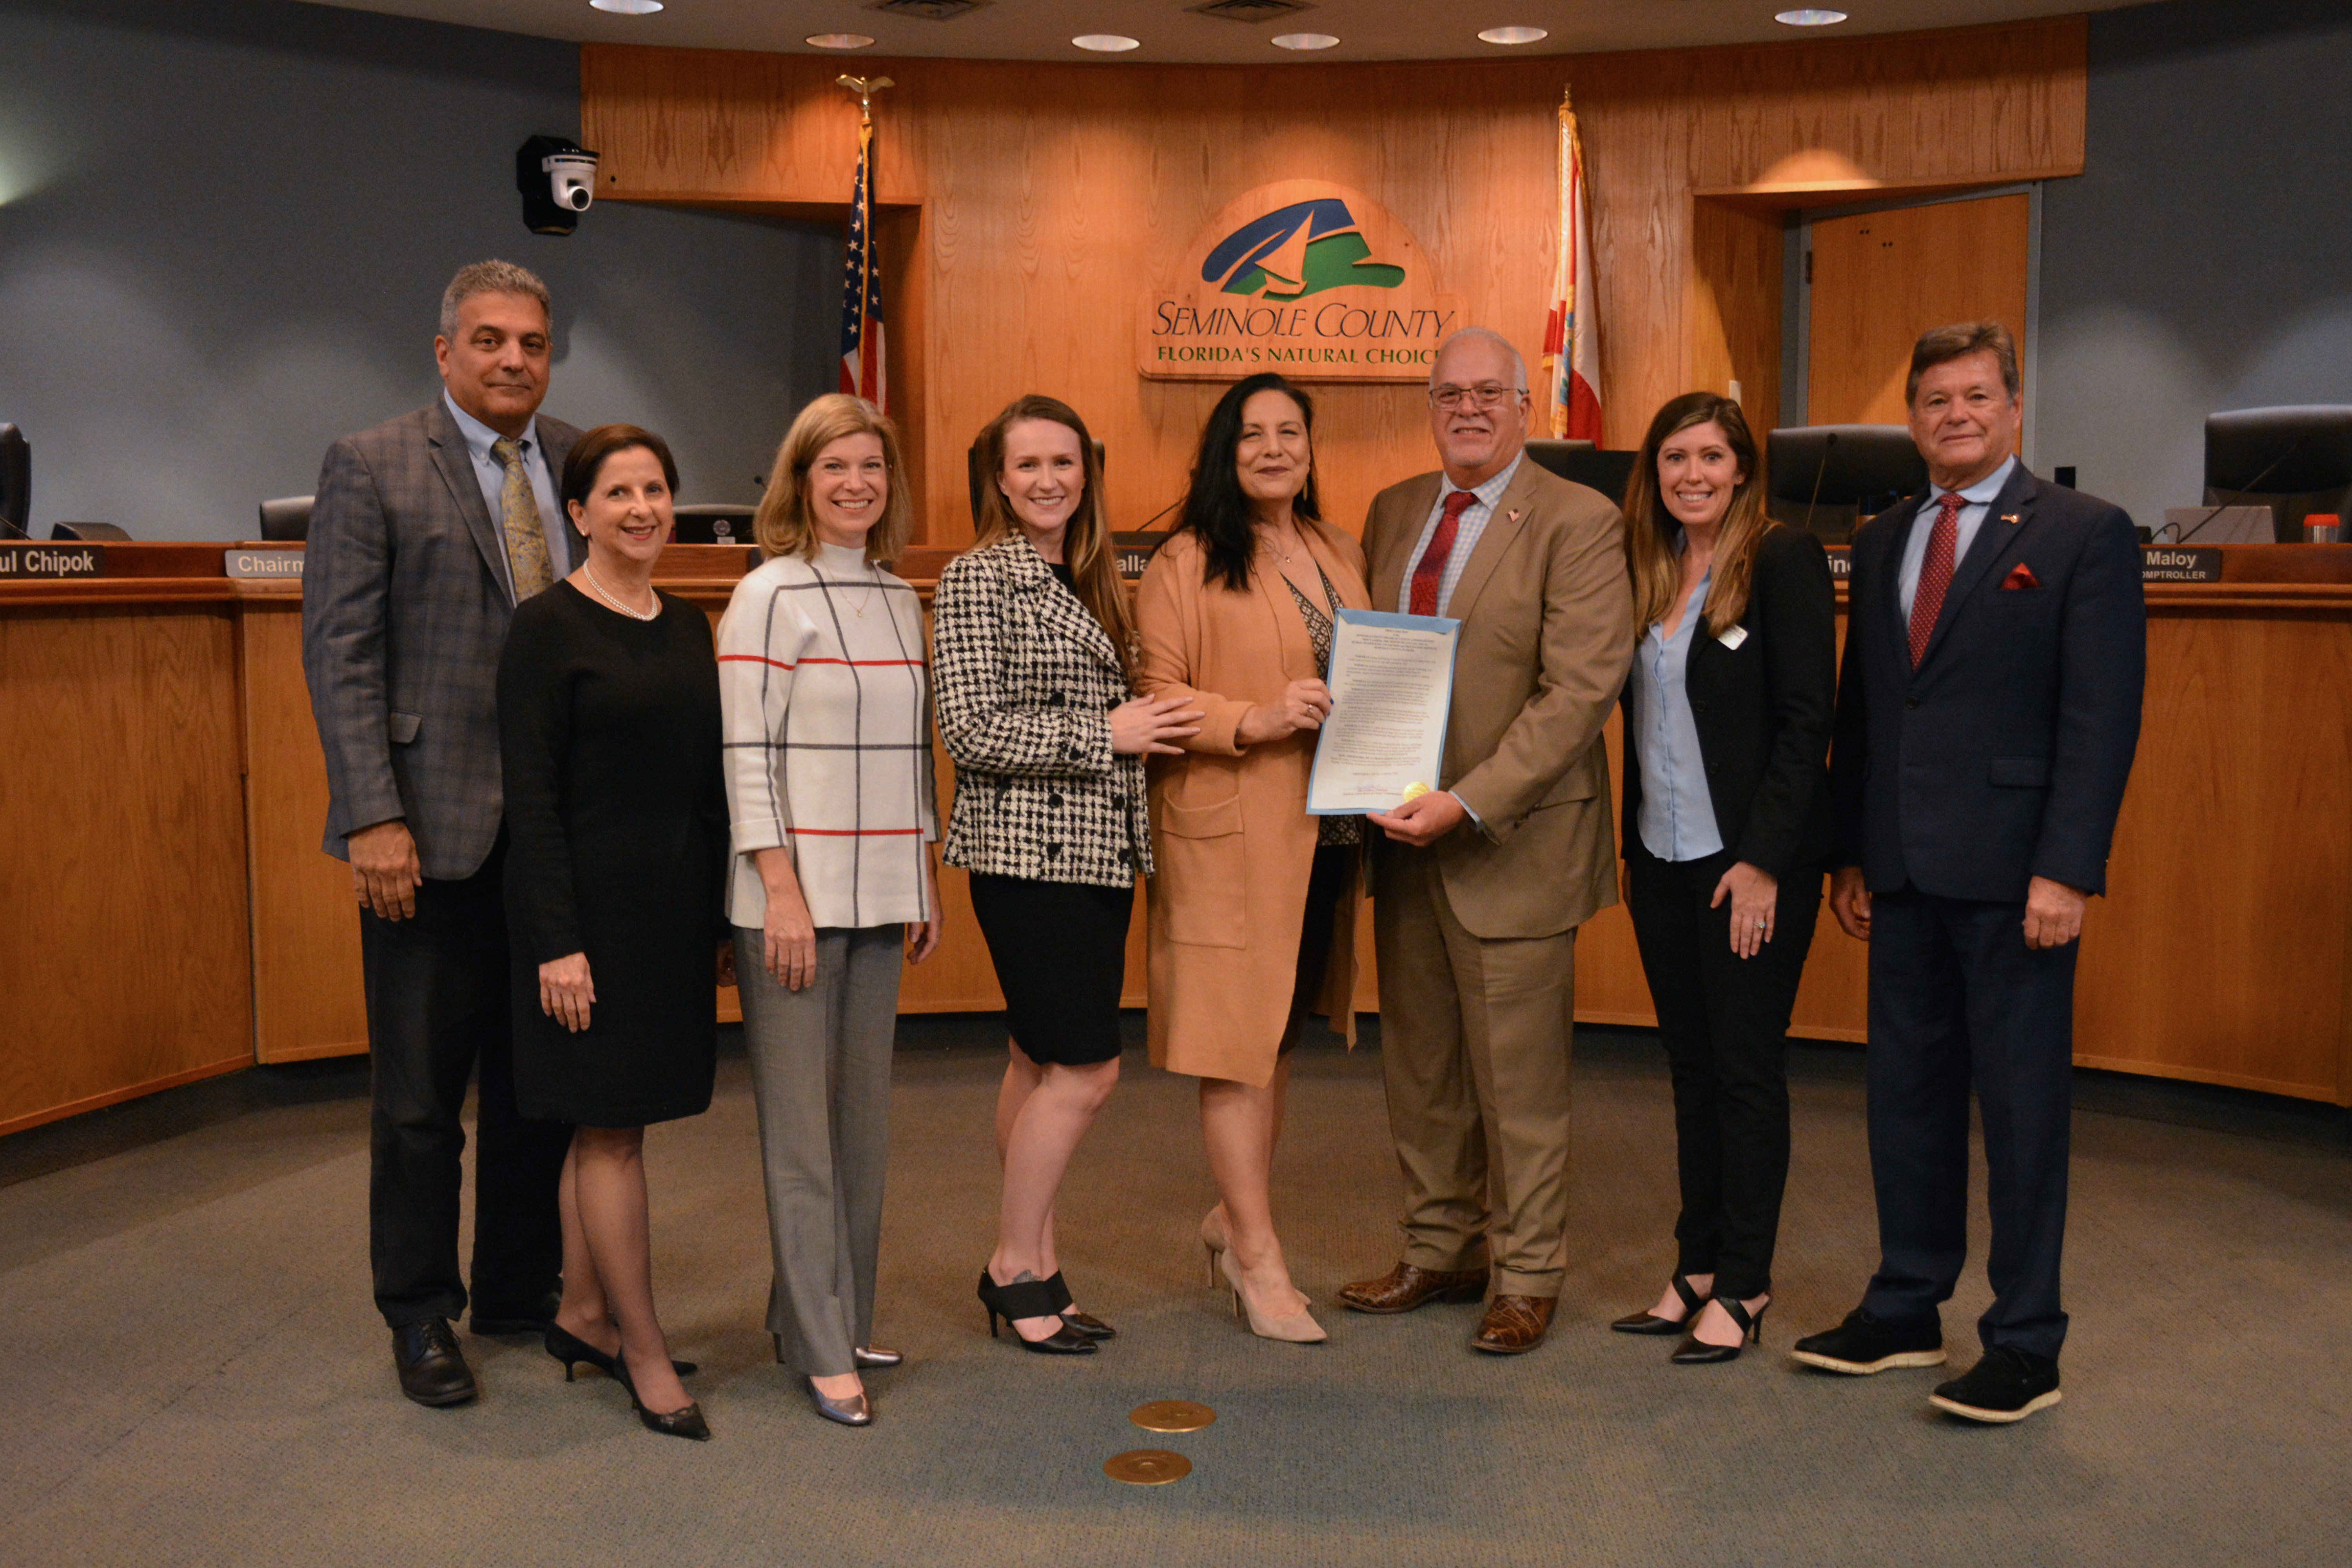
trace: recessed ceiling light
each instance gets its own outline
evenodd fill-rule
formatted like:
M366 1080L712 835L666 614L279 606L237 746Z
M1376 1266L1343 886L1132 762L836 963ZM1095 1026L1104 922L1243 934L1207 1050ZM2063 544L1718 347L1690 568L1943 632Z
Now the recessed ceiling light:
M593 7L605 12L634 16L656 13L664 9L663 0L589 0Z
M1320 33L1296 33L1277 36L1270 40L1276 47L1290 50L1306 51L1319 50L1336 47L1340 41L1337 37Z
M1516 46L1537 42L1548 37L1548 30L1540 27L1517 26L1494 27L1481 31L1477 36L1480 40L1491 44L1504 46Z
M1775 20L1782 24L1796 26L1822 26L1842 23L1849 19L1846 12L1828 8L1806 7L1782 11L1776 14Z
M870 37L851 33L827 33L808 36L803 42L817 48L832 50L854 50L872 46L876 40Z
M1110 53L1124 52L1140 47L1139 40L1119 35L1101 34L1090 34L1075 37L1070 40L1076 47L1091 51Z

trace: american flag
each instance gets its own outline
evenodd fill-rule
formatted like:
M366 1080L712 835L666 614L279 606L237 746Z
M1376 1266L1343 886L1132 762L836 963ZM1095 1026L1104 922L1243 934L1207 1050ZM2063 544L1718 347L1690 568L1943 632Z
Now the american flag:
M840 390L864 398L887 412L882 298L872 231L871 168L873 128L870 121L860 124L858 157L848 233L843 314Z

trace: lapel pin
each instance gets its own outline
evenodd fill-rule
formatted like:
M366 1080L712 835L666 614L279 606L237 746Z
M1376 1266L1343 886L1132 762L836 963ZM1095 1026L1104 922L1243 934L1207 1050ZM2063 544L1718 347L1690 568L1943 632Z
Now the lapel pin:
M1515 523L1524 509L1514 509L1507 514L1507 521Z
M2018 513L2001 514L2000 521L2011 524L2017 524L2021 522L2022 517Z

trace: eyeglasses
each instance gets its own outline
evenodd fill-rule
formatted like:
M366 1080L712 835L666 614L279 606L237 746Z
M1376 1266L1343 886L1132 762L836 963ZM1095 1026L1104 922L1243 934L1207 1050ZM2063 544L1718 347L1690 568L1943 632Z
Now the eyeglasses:
M1467 387L1444 383L1432 387L1429 395L1432 405L1442 411L1453 411L1467 404L1475 409L1489 410L1500 407L1507 402L1526 393L1526 389L1488 382Z

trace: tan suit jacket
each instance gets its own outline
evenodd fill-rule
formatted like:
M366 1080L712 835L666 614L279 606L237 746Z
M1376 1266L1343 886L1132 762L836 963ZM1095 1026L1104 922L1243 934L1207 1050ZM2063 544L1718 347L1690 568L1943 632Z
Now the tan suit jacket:
M1525 458L1476 542L1444 613L1462 622L1441 787L1453 790L1479 819L1433 846L1449 903L1466 931L1486 940L1537 938L1569 931L1616 900L1613 839L1602 727L1625 681L1635 639L1621 514L1601 493L1559 479ZM1374 499L1363 534L1374 608L1395 609L1419 533L1438 500L1444 476L1431 472L1392 486ZM1375 892L1385 839L1375 836Z
M1292 1007L1305 905L1320 820L1304 811L1317 734L1302 731L1284 740L1243 746L1236 729L1251 705L1276 703L1289 682L1320 675L1306 626L1280 572L1261 550L1247 590L1238 593L1203 582L1203 551L1194 535L1180 532L1156 552L1139 588L1137 612L1143 648L1140 689L1155 696L1179 695L1205 714L1181 755L1151 758L1149 787L1155 876L1149 898L1150 1048L1152 1064L1173 1071L1262 1086L1270 1079ZM1351 877L1337 912L1322 994L1316 1005L1352 1044L1355 934L1361 879ZM1305 523L1306 544L1346 607L1368 608L1360 547L1339 529Z

